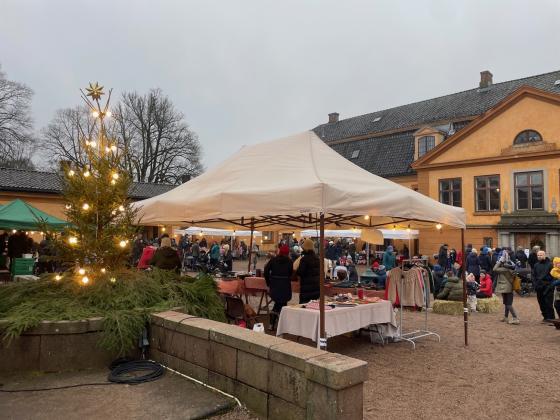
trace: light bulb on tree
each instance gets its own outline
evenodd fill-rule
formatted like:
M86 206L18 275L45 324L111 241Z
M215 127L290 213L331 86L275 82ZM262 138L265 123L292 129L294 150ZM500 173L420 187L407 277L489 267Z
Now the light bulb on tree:
M68 176L71 177L72 177L76 174L75 173L73 170L69 170L68 172Z
M69 210L73 207L69 204L66 204L65 207L68 211Z
M105 268L101 268L101 270L100 270L102 274L105 274L106 273L106 269Z
M87 178L88 177L92 174L87 170L86 170L83 175L83 176Z
M55 274L55 279L56 281L60 281L62 278L62 276L58 274L56 276Z
M98 118L100 114L99 113L98 111L94 111L93 110L92 115L94 118Z
M117 173L113 173L112 176L113 180L115 180L119 179L119 174Z
M108 118L112 117L112 113L111 111L107 111L105 114L105 116L110 117Z
M112 185L116 185L116 182L113 178L110 183Z
M125 248L127 244L126 241L122 240L119 242L119 246L122 248Z
M79 242L78 241L77 237L73 236L70 236L68 240L69 244L74 245L75 245Z
M111 277L110 280L111 283L115 283L116 282L116 278L115 277Z
M88 203L84 203L82 206L82 208L84 211L88 211L90 208L89 204Z
M122 205L120 205L118 209L119 209L119 211L123 212L125 211L125 207Z
M89 278L87 276L83 276L81 280L82 284L87 285L89 282Z
M97 145L98 144L94 141L91 141L90 144L91 147L96 147Z
M110 147L111 151L115 152L117 151L117 147L115 145L111 145Z
M85 276L85 271L86 273L85 269L81 268L78 270L78 273L83 276L84 274Z

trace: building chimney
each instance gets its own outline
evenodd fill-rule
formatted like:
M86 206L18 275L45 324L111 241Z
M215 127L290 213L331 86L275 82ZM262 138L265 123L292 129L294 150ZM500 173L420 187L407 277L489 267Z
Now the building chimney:
M191 175L189 174L184 174L180 176L181 183L185 183L191 180Z
M337 123L339 120L339 113L335 112L328 114L329 120L328 122L331 123Z
M493 83L493 76L491 72L487 70L480 72L480 77L481 75L479 87L482 88L489 88Z

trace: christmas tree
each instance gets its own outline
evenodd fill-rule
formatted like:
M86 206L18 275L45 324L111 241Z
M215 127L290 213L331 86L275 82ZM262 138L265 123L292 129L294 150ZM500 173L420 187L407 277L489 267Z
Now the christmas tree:
M62 260L73 263L73 267L62 275L55 276L57 281L64 276L71 275L84 286L96 281L117 281L111 274L125 266L130 253L130 247L135 231L134 223L135 213L129 205L128 196L132 178L125 172L120 170L120 154L116 141L108 137L105 123L106 119L111 118L110 104L111 90L102 104L103 87L96 83L81 91L83 99L90 111L94 122L89 133L81 132L80 145L80 164L66 167L63 178L63 192L66 208L66 216L70 224L58 244Z

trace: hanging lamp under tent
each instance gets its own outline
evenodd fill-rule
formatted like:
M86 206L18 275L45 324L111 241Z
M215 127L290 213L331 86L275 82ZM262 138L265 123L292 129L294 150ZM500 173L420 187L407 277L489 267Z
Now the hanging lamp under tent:
M212 227L231 230L245 229L267 231L316 229L320 232L320 239L323 244L325 229L370 229L405 224L412 228L434 228L437 223L460 229L465 229L465 213L463 209L442 204L426 196L362 169L333 150L310 130L292 136L244 147L228 159L201 175L163 194L131 204L138 210L138 223L144 225L163 224ZM320 246L320 328L321 346L326 343L324 324L324 248Z

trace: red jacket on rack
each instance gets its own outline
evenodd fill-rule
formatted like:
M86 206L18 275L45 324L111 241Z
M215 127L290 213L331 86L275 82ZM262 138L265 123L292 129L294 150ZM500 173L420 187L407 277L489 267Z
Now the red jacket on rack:
M482 294L488 297L492 297L492 280L489 274L484 275L486 276L480 279L480 285L479 294Z

